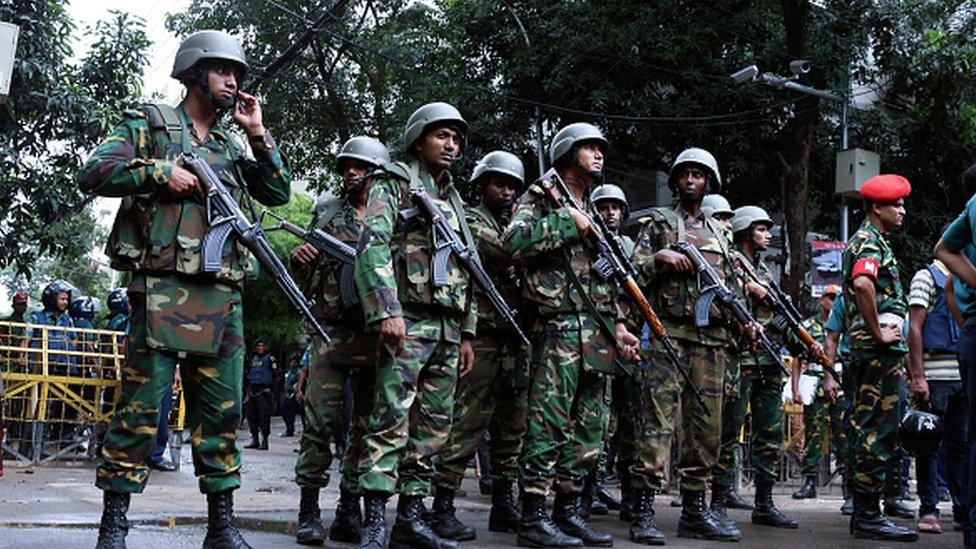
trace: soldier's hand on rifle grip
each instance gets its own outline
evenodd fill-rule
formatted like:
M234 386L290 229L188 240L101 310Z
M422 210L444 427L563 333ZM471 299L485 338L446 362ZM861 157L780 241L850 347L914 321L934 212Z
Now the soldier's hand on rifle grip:
M291 261L295 264L302 265L306 265L316 260L319 254L318 250L312 245L308 243L303 243L292 250L291 255Z
M574 208L567 208L576 226L581 238L586 238L593 229L592 225L586 215Z
M654 259L657 266L666 266L675 271L684 273L692 271L694 267L692 263L685 254L674 250L666 249L658 251L654 255Z
M623 323L617 323L615 329L615 335L617 342L618 352L623 359L634 363L639 362L639 350L640 340L628 330Z
M171 176L167 184L167 188L171 196L175 198L183 198L194 195L202 199L205 194L196 175L181 166L174 164L172 167Z
M750 281L745 284L746 292L755 297L765 302L770 302L772 299L769 291L763 285L754 281Z
M459 377L464 377L468 375L474 367L475 361L475 354L472 340L463 336L460 346L459 369Z
M389 317L382 320L380 323L378 332L380 343L386 346L393 356L398 356L402 354L403 350L406 330L404 321L402 317Z

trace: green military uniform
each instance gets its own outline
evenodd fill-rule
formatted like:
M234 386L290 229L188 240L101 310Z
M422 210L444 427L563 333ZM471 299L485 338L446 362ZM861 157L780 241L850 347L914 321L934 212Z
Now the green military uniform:
M421 497L428 494L434 473L433 460L440 452L449 433L458 369L459 349L462 333L475 335L477 307L472 294L470 277L452 254L448 261L446 285L435 286L432 277L432 236L430 226L419 217L406 214L412 207L410 188L424 188L443 211L445 218L456 231L468 233L461 202L448 171L437 185L417 159L408 163L390 164L374 175L368 198L364 232L356 262L355 277L367 325L374 326L386 318L402 317L406 325L403 351L395 357L392 349L380 345L376 369L376 397L365 439L365 454L359 465L361 490Z
M804 373L819 380L811 403L804 406L804 424L805 432L803 470L804 475L808 477L818 477L825 433L830 432L832 444L840 458L838 462L842 468L846 452L846 437L842 426L843 407L840 401L833 403L823 390L822 383L825 373L820 363L808 363ZM803 321L803 326L818 343L825 345L825 334L824 323L819 314L810 317Z
M531 327L532 355L527 430L523 445L520 478L522 490L529 494L547 496L555 479L558 491L563 494L580 494L586 474L597 464L609 413L605 376L614 373L616 357L615 343L598 326L598 322L616 319L615 286L598 278L590 269L595 258L580 238L575 223L568 210L551 208L540 187L534 183L520 199L504 238L513 260L524 262L524 283L523 296L535 319ZM584 301L587 295L602 319L595 318Z
M103 449L104 463L98 468L96 485L111 492L142 492L149 474L145 462L154 449L159 403L172 380L178 359L181 365L194 463L202 492L214 493L236 488L240 485L240 451L235 441L240 420L244 347L240 290L246 274L254 274L256 263L236 237L226 240L220 272L215 276L201 272L201 241L207 229L205 206L192 199L171 199L165 189L180 151L193 152L205 160L247 212L253 198L267 205L284 205L289 199L290 173L277 148L267 136L250 138L254 159L247 159L220 122L200 141L182 107L147 111L163 113L173 133L164 130L163 120L149 119L146 113L134 111L104 139L76 177L85 194L124 197L106 251L115 269L134 273L128 291L132 306L127 359L122 372L122 399L107 432Z
M891 457L897 440L899 387L901 382L901 369L908 349L905 339L883 346L875 343L857 306L854 294L852 273L868 272L854 270L859 262L865 262L874 269L875 281L877 310L880 324L902 326L908 308L899 276L898 262L890 245L880 229L866 219L845 247L843 258L843 278L845 282L846 314L851 353L850 364L855 390L852 418L854 466L853 485L856 492L878 494L884 486L885 464Z
M491 475L493 480L512 482L517 481L518 464L526 422L527 397L529 384L526 350L507 322L480 291L475 293L478 299L478 335L474 341L475 365L469 374L458 381L450 434L438 464L436 480L437 486L455 490L459 488L466 468L486 428L490 434ZM511 263L502 240L502 233L509 220L497 218L484 204L467 209L466 219L477 245L479 254L494 283L511 305L518 290L510 267Z
M331 344L315 337L312 348L305 393L305 428L302 435L298 459L295 468L297 484L302 487L325 487L330 479L328 473L333 457L330 444L335 442L335 431L342 410L345 381L350 380L353 397L353 410L347 448L341 464L341 489L353 494L360 494L357 466L364 455L364 439L368 417L373 408L374 392L376 334L365 330L361 308L355 303L344 303L341 294L342 263L321 253L314 265L293 268L309 296L313 294L316 304L314 313L332 339ZM364 229L363 219L352 204L343 199L333 199L317 208L309 227L320 229L353 246L357 244Z
M718 273L728 281L734 276L729 259L729 235L714 219L701 215L691 224L686 224L686 213L680 205L674 209L656 208L644 221L633 255L633 262L639 276L638 281L674 342L682 359L711 412L711 418L704 415L695 399L661 349L653 347L641 354L650 367L642 369L639 377L641 386L635 414L638 426L636 457L631 469L631 487L636 490L660 490L664 480L664 467L668 460L680 398L683 436L677 467L682 488L697 492L705 490L719 450L723 388L727 355L724 349L731 338L725 317L716 303L711 305L709 326L695 327L694 312L699 290L695 276L657 269L653 255L680 240L696 246Z

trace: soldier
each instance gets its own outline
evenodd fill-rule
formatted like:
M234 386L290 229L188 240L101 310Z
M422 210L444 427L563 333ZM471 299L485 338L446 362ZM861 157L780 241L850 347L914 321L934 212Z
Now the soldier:
M670 171L669 188L679 197L676 208L655 208L644 222L632 257L639 283L660 317L712 415L707 418L661 349L652 349L642 356L651 366L640 374L641 387L635 412L639 429L637 453L631 472L631 485L634 495L630 536L633 541L650 545L663 544L666 538L653 521L653 498L664 482L664 467L670 453L676 415L680 409L683 434L678 466L683 507L678 526L678 536L733 541L742 537L734 522L714 518L705 505L705 492L720 446L723 385L728 354L723 350L732 338L729 322L716 304L711 305L709 326L699 328L694 323L694 313L700 292L692 264L684 254L670 249L675 242L686 242L697 247L717 272L731 287L734 276L730 256L730 238L722 225L702 212L702 202L706 192L717 193L722 187L716 159L704 149L691 148L678 155ZM758 326L740 326L745 340L754 341Z
M715 193L706 195L702 201L702 210L705 215L714 219L720 223L722 227L731 233L731 220L734 215L734 212L729 202L723 195Z
M629 258L633 251L634 245L633 241L629 236L620 234L623 223L629 218L629 205L625 194L621 188L612 184L603 184L593 189L590 198L607 227L612 233L620 238L625 255Z
M267 340L262 337L255 341L254 352L248 361L244 374L244 392L247 409L247 418L252 437L251 442L244 448L265 450L269 450L270 420L274 409L272 393L272 389L278 369L275 357L267 352Z
M740 373L739 402L734 412L739 423L745 418L747 407L750 411L752 463L755 471L756 492L751 520L753 524L787 528L798 528L798 523L784 515L775 505L771 491L776 480L782 442L782 396L784 380L782 373L772 357L764 350L742 353L739 361ZM766 211L756 206L744 206L736 209L732 222L733 237L737 249L736 260L747 264L764 283L773 283L773 275L762 259L761 253L767 250L772 238L770 230L774 224ZM778 334L773 333L773 321L775 312L770 303L771 296L766 288L744 276L739 277L745 281L744 287L755 318L769 333L774 347L778 348L782 341Z
M456 547L456 543L438 536L421 516L424 496L428 495L434 473L434 459L441 451L448 436L457 375L469 371L474 361L472 341L476 333L477 311L469 276L452 254L447 261L444 284L434 284L432 228L414 210L410 190L426 191L444 214L446 221L472 245L462 203L448 169L463 152L468 125L454 106L440 102L423 105L410 116L402 138L410 161L388 164L373 177L354 274L367 326L379 333L375 400L368 426L364 453L359 469L366 510L361 547L381 547L386 543L385 503L394 490L400 493L396 521L390 536L392 545L424 547Z
M900 281L898 263L885 235L901 226L905 214L904 199L912 192L909 182L901 176L886 174L873 177L864 183L861 190L867 218L848 242L843 254L843 274L847 324L849 330L852 372L855 390L853 420L854 466L853 484L854 510L851 521L851 531L854 537L898 541L914 541L919 536L915 530L892 523L879 509L879 498L885 483L885 466L895 448L899 420L897 408L901 378L901 369L908 349L902 332L908 307Z
M354 288L342 282L353 275L341 262L318 252L314 246L306 243L295 248L291 255L292 269L316 303L315 315L333 339L330 345L317 338L310 344L310 363L303 379L307 379L307 387L304 391L305 421L295 473L301 492L297 541L303 544L321 544L326 534L320 518L319 493L328 483L333 456L330 444L342 445L335 430L343 409L344 387L349 381L353 397L353 407L348 445L341 462L340 496L328 537L334 541L357 543L361 540L362 516L360 505L361 493L357 468L364 455L364 436L374 400L376 333L366 330L359 300ZM390 162L387 146L373 138L360 136L348 139L337 156L336 170L344 180L340 196L327 198L316 205L310 227L323 230L354 247L363 233L372 172Z
M474 341L475 363L471 373L458 380L451 430L439 462L435 479L435 495L430 524L441 537L461 541L475 539L475 529L461 523L455 516L453 502L466 468L486 430L490 433L489 445L492 503L488 526L490 531L516 533L520 519L512 489L518 473L518 461L525 429L528 387L528 366L526 354L521 342L480 291L475 293L478 299L478 334ZM470 184L480 191L480 204L467 208L466 218L486 269L510 305L518 290L517 278L502 240L502 232L509 222L515 200L524 187L524 170L521 160L512 153L496 150L486 155L475 165Z
M580 515L579 501L586 476L597 464L609 412L606 395L606 375L616 373L617 348L629 361L639 340L625 328L615 302L616 287L598 277L591 268L594 258L585 241L590 231L600 230L575 208L553 208L538 184L533 184L519 201L511 223L504 233L504 241L513 259L524 263L523 295L536 318L532 330L533 359L526 437L523 442L520 477L523 516L518 530L518 544L536 546L612 545L612 535L594 531ZM568 124L556 134L550 146L550 161L580 203L589 203L589 185L601 180L607 142L601 131L588 123ZM544 500L555 482L556 492L553 517L549 519Z
M838 467L843 470L846 453L846 439L842 425L843 404L824 391L821 381L826 375L821 364L808 362L801 354L792 362L791 385L794 403L803 405L803 399L798 386L801 372L817 379L817 383L811 404L804 405L804 430L805 434L803 468L805 479L804 485L791 495L793 499L811 499L817 497L817 487L825 432L830 435L831 447L835 449L838 457ZM819 312L803 321L803 326L818 343L825 346L825 326L837 294L840 290L839 286L831 285L826 287L819 301L820 308ZM794 335L793 340L795 345L801 345Z
M240 288L247 273L253 274L256 263L236 237L226 240L220 273L203 273L200 243L208 228L200 179L179 164L180 155L192 152L205 160L244 209L254 213L252 199L271 206L288 203L291 173L272 137L263 126L261 108L255 97L239 90L248 67L242 46L232 37L216 30L192 33L178 48L171 76L184 84L187 90L180 106L148 105L139 111L127 111L125 120L112 131L77 175L79 186L88 195L124 197L106 249L114 269L133 272L128 294L132 308L121 405L111 422L103 450L104 462L98 469L96 485L106 493L98 547L122 547L127 530L126 514L131 493L143 491L149 473L144 461L153 450L159 404L179 359L186 396L188 430L192 436L193 460L201 491L207 495L209 520L204 546L247 547L232 518L233 491L240 486L241 454L236 442L240 421L244 350ZM229 109L235 123L247 134L252 155L248 156L219 118Z

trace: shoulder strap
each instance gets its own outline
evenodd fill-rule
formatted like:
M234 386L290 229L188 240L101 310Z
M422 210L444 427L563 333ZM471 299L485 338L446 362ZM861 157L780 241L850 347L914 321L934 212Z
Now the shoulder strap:
M945 284L947 279L947 276L943 274L941 270L933 264L928 264L926 268L932 276L934 284L936 287L937 291L944 291Z
M465 206L456 188L452 186L448 194L448 198L452 208L457 216L459 225L466 245L475 249L475 241L471 233L465 217Z
M171 143L179 146L180 152L190 150L191 146L189 138L189 131L183 120L172 106L161 103L148 103L143 105L142 109L149 121L150 129L155 132L165 132L167 138Z
M320 229L331 222L340 210L345 200L339 197L334 197L320 202L315 206L315 215L313 221L314 228Z
M684 242L686 233L685 226L683 219L672 210L665 208L655 208L651 210L651 215L655 221L664 223L674 230L677 234L677 240L680 242Z

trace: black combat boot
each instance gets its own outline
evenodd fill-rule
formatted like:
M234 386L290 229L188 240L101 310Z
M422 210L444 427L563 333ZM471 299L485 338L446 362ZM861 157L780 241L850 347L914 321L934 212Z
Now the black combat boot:
M126 516L130 501L130 493L103 491L103 509L96 549L122 549L126 548L125 539L129 526Z
M877 494L854 491L854 512L851 518L850 531L856 538L892 541L915 541L919 538L917 531L893 523L880 512L879 499Z
M683 505L678 525L677 537L725 541L728 535L718 524L705 506L705 491L693 491L682 488L681 493Z
M492 506L490 511L488 529L493 532L517 533L521 519L521 515L514 497L512 487L512 482L507 480L497 480L493 482L492 499Z
M358 546L363 549L385 549L387 542L387 535L385 514L387 495L379 492L364 492L364 519L361 539Z
M203 543L204 549L251 549L251 545L248 545L235 525L233 513L233 490L227 490L220 492L207 494L208 508L208 530Z
M723 531L727 540L732 541L737 541L741 540L741 533L735 521L728 516L727 511L727 506L729 487L720 486L716 484L712 484L712 490L710 510L712 517L716 523Z
M456 510L454 505L455 491L437 486L435 492L432 510L427 521L429 525L441 538L459 541L467 541L475 539L476 535L475 529L460 522L456 516Z
M605 486L602 482L598 481L595 491L596 500L604 504L609 511L619 511L622 505L621 500L615 497Z
M263 434L262 437L261 443L259 449L264 450L269 450L269 435L267 434Z
M752 524L761 525L793 529L798 528L798 522L784 515L775 505L772 495L772 491L773 483L766 481L758 481L756 485L755 507L752 513Z
M609 547L613 545L613 538L611 534L596 531L592 529L584 518L580 516L579 501L579 496L574 494L565 494L557 492L554 501L553 520L560 530L570 536L580 539L585 546Z
M817 476L807 476L803 485L791 495L793 499L812 499L817 497Z
M580 497L579 507L580 515L584 520L589 520L591 515L595 515L602 516L608 514L609 511L606 505L596 498L596 476L594 471L588 475L584 484Z
M255 432L251 432L251 442L243 448L252 449L260 449L259 435Z
M842 515L849 516L853 514L854 505L853 504L852 491L850 487L850 479L845 473L843 478L842 493L843 493L844 501L840 509Z
M321 522L321 514L318 500L319 496L319 488L315 487L302 487L298 520L299 524L296 536L297 543L305 545L320 545L324 542L326 534L323 526Z
M665 545L665 536L655 523L653 506L654 494L653 490L643 489L634 491L631 510L633 517L630 527L630 539L636 543L647 545Z
M634 491L628 486L629 480L621 479L621 505L619 513L619 520L626 522L633 522L633 511Z
M522 511L521 520L518 530L517 545L523 547L553 548L562 547L581 547L584 543L579 539L568 535L561 531L547 514L545 506L545 496L523 492L521 496L522 504Z
M729 492L728 498L726 502L726 506L728 509L753 510L754 506L742 497L738 492L738 487L733 483Z
M359 503L359 495L341 489L335 512L335 517L329 529L329 540L348 543L358 543L362 540L363 518Z
M449 539L445 539L438 535L422 517L424 509L422 496L410 496L400 494L398 503L396 520L392 529L390 539L390 549L457 549L457 543Z
M885 516L909 519L915 519L915 514L914 510L902 501L902 489L901 460L897 460L896 465L887 467L884 489L884 497L883 508Z

